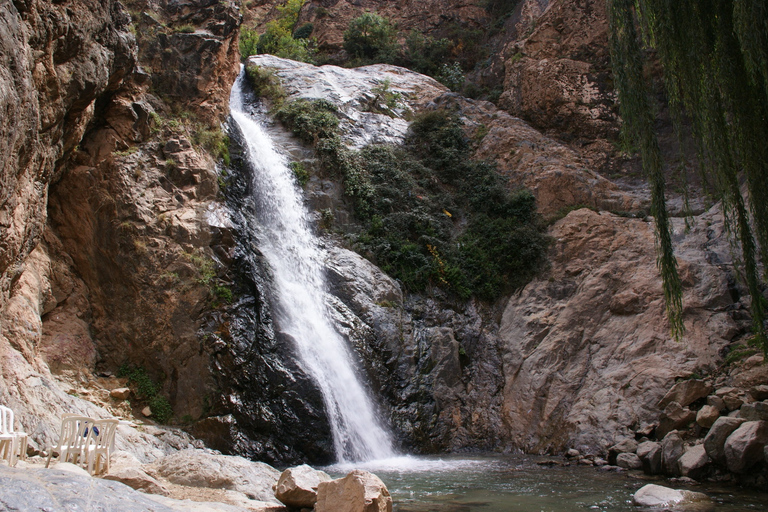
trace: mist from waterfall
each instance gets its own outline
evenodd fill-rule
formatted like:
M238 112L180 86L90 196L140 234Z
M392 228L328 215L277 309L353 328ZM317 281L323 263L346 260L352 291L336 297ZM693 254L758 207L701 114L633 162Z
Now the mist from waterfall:
M279 152L259 121L248 113L244 100L245 73L241 71L230 96L231 118L241 132L245 142L246 160L253 173L253 198L257 206L256 221L260 227L259 248L272 271L277 311L276 318L279 329L295 342L298 354L304 368L320 388L331 425L335 451L339 462L367 461L388 458L394 455L390 435L377 416L374 405L355 368L352 354L344 339L335 328L327 308L324 263L326 256L310 226L309 215L287 158Z

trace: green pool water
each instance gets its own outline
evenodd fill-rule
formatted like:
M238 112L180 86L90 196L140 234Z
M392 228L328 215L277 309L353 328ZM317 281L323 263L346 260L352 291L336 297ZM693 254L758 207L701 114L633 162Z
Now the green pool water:
M542 459L510 456L488 455L482 456L403 457L361 464L332 466L325 469L334 477L342 476L354 468L365 469L378 475L386 484L393 498L396 512L504 512L623 511L639 511L630 501L634 492L648 482L670 487L684 488L661 479L651 479L635 472L629 473L602 472L593 467L577 466L543 466L536 463ZM703 485L688 488L706 494L714 501L708 510L729 511L768 510L768 493Z

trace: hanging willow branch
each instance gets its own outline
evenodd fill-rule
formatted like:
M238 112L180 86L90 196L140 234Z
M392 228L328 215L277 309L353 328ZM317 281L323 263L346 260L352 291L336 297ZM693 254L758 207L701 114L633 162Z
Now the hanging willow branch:
M677 264L674 254L665 200L665 184L661 154L656 135L653 129L654 116L642 72L643 68L642 57L638 35L635 29L632 0L611 0L609 6L610 44L615 84L621 96L620 106L622 117L627 125L628 133L638 141L644 169L649 179L651 188L651 213L655 220L655 229L657 244L657 264L663 279L663 288L666 301L666 308L673 336L679 340L685 332L682 317L682 286L677 269Z
M762 294L759 272L760 261L768 262L768 103L768 8L764 0L607 0L611 35L611 51L622 116L640 143L643 165L649 177L653 204L663 203L663 177L658 146L652 135L653 113L642 71L643 63L641 50L635 26L639 19L648 43L654 47L664 72L664 84L675 116L684 109L691 120L693 133L702 152L701 167L707 181L715 183L732 232L741 245L745 280L752 300L751 310L756 343L768 354L768 344L765 333L766 301ZM676 272L672 276L671 244L665 237L668 233L666 213L661 206L664 218L656 218L659 261L673 334L681 324L680 282ZM745 184L748 196L741 193Z

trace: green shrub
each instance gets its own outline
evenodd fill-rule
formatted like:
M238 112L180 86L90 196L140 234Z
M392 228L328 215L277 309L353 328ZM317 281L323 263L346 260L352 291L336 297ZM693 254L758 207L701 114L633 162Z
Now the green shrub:
M404 56L407 66L417 72L431 76L436 77L440 69L441 64L449 61L452 56L452 52L455 47L454 43L447 38L435 39L429 36L424 36L419 31L412 30L406 38L405 45L405 54Z
M296 39L309 39L314 27L312 23L307 23L296 29L293 33L293 37Z
M363 63L389 63L394 62L398 48L395 29L388 20L375 13L367 12L352 20L343 35L344 41L344 48L351 57L359 60Z
M251 85L258 96L267 98L277 106L281 104L286 97L286 93L274 69L266 68L256 65L250 65L246 67L246 75Z
M450 64L445 63L441 65L435 78L447 87L453 91L462 91L465 81L465 77L459 62L454 62Z
M173 410L167 398L161 395L157 395L150 399L148 404L152 412L152 415L157 422L165 424L173 417Z
M242 60L244 60L251 56L259 53L258 49L259 35L255 29L251 29L242 24L240 28L239 48Z
M193 139L196 144L204 148L215 157L223 160L224 164L228 166L230 164L229 143L229 138L220 128L212 129L208 129L201 126L198 126Z
M302 162L291 162L289 165L298 183L301 187L305 186L309 180L310 176L306 168Z
M304 99L298 99L281 105L275 112L276 117L294 132L298 136L303 140L310 143L316 143L323 139L333 138L337 133L339 124L338 111L336 106L327 100L321 99L310 100Z
M315 49L312 41L308 39L309 33L302 37L297 36L294 31L298 20L299 14L306 0L288 0L285 4L277 7L279 14L277 18L267 23L265 31L258 39L257 52L263 54L271 54L279 57L306 62L314 62ZM300 29L302 36L306 29L306 25ZM311 33L311 26L308 31Z

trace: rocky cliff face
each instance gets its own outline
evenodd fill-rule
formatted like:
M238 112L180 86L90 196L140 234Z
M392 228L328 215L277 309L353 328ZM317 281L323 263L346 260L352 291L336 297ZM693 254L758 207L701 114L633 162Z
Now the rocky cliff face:
M212 141L224 140L219 124L227 112L228 89L237 71L236 54L239 13L233 4L205 1L151 5L141 2L4 2L0 70L3 110L10 116L2 128L3 244L0 260L2 300L0 345L3 359L0 397L16 410L21 423L39 443L52 441L59 413L76 411L103 414L78 397L99 386L93 373L98 369L115 371L123 362L144 366L171 399L177 415L201 416L210 384L208 355L196 332L203 312L210 309L217 262L227 257L226 229L211 227L211 205L217 194L216 160L220 155ZM174 69L184 69L188 74L175 74Z

